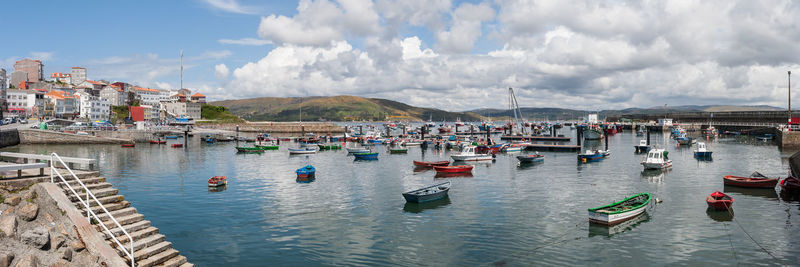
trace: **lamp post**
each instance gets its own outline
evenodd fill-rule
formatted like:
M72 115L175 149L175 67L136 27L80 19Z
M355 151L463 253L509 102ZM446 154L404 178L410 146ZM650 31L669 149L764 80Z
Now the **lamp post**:
M791 71L788 71L788 115L789 123L791 123L792 116L791 111Z

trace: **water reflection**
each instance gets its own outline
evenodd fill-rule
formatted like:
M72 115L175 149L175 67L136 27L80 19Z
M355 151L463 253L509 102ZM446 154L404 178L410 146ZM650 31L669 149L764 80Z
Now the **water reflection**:
M713 208L709 207L708 207L706 211L707 216L713 220L718 222L722 222L731 221L733 220L734 212L735 211L731 208L727 210L717 210Z
M774 188L750 188L740 187L725 185L723 190L727 193L737 193L750 196L761 197L771 199L778 199L778 194Z
M467 178L471 178L473 177L473 173L469 172L464 172L462 173L436 173L434 176L434 178L455 178L460 177Z
M649 221L650 217L647 212L643 212L643 213L630 220L614 225L609 226L607 225L592 223L589 224L589 230L588 237L599 236L603 236L610 237L614 235L622 233L626 231L631 230L641 224Z
M208 192L221 192L227 190L227 185L221 185L223 186L212 187L208 187Z
M406 202L403 208L403 212L415 213L419 213L425 210L431 210L443 207L452 203L447 195L445 198L434 201L421 203L416 203Z

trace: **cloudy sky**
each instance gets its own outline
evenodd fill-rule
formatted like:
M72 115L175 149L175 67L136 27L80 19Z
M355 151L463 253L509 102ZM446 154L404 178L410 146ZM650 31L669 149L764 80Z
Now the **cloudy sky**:
M647 1L535 1L513 0L473 1L423 0L322 0L307 1L185 0L181 1L142 1L80 2L48 5L25 0L2 3L8 11L0 19L5 39L0 50L0 67L10 70L14 61L27 56L45 60L45 72L65 72L72 66L87 66L90 78L127 81L150 87L177 88L179 84L179 50L184 49L185 85L218 100L268 96L354 95L392 99L415 105L453 110L507 107L507 87L515 88L521 106L599 109L694 104L729 104L786 106L787 70L798 70L800 38L798 1Z

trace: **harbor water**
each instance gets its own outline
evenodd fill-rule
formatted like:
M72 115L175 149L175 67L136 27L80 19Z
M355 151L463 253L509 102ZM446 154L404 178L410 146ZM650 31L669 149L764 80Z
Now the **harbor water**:
M280 150L256 154L237 154L233 143L204 144L199 136L189 140L186 148L173 148L168 145L137 144L136 148L123 148L118 145L23 145L2 149L6 151L97 158L100 172L141 213L156 226L172 245L197 266L475 266L582 265L796 265L800 260L800 208L797 201L785 201L772 189L745 189L723 186L723 175L747 176L756 170L767 176L786 176L789 168L787 158L795 151L781 151L777 146L745 137L722 137L708 141L714 160L696 160L690 147L677 147L674 141L661 134L652 134L653 143L666 148L675 166L670 171L642 171L643 154L634 154L634 147L641 138L628 131L609 138L611 156L601 162L579 163L574 152L539 152L547 157L544 162L520 167L514 154L498 154L495 161L476 163L470 177L436 178L433 170L415 170L412 160L449 160L450 151L411 147L407 154L390 154L384 145L372 148L380 153L378 161L356 161L343 150L324 151L311 155L288 156L287 149L298 144L283 141ZM652 203L642 217L613 227L588 224L587 208L608 204L640 192L651 192L662 203ZM451 181L450 198L426 204L407 204L400 193L430 184ZM733 213L709 211L704 198L718 189L734 197ZM316 166L316 179L310 183L297 183L294 170L308 164ZM218 192L210 191L206 183L209 176L227 175L230 185ZM603 142L587 143L602 149ZM575 136L565 128L563 134Z

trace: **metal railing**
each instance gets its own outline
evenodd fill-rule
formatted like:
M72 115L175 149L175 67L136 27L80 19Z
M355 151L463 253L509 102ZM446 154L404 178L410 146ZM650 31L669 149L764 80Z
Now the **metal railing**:
M74 195L86 209L87 213L87 219L91 224L93 219L105 229L105 231L131 260L131 266L135 266L134 247L134 241L131 236L86 186L80 180L62 159L55 153L51 153L50 166L50 173L51 183L55 183L55 175L57 175L60 179ZM130 250L127 250L117 238L115 234L107 227L105 225L99 217L91 210L90 200L94 200L97 204L126 236L130 244ZM55 167L56 159L67 170L72 177L80 185L79 189L83 189L86 193L85 201L81 197Z

